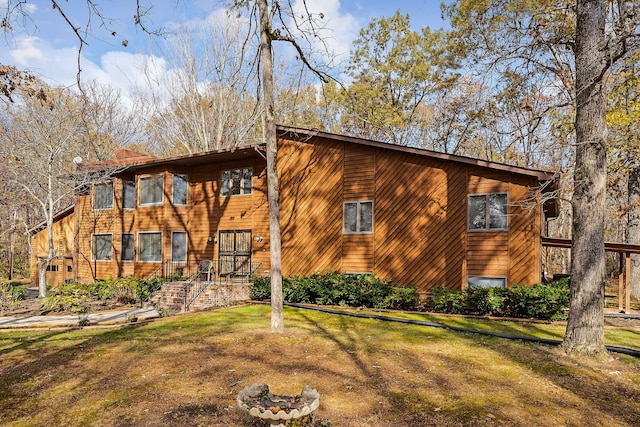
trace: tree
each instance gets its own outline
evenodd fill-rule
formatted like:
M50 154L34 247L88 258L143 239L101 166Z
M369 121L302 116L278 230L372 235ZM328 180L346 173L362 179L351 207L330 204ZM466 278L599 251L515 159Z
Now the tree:
M554 114L567 106L574 106L575 150L573 209L572 290L572 299L567 330L563 346L569 353L601 354L604 350L603 310L604 296L604 203L606 176L606 135L605 104L607 70L637 49L638 25L637 5L632 1L609 2L605 0L579 0L577 4L568 0L491 0L487 1L459 0L446 8L446 13L451 17L454 33L460 42L457 46L494 75L518 74L524 78L535 78L540 89L554 96L544 110L548 114Z
M455 80L450 70L456 67L447 54L444 30L432 31L427 27L419 33L411 29L409 16L398 13L389 18L373 19L367 28L361 30L359 38L354 41L354 49L351 53L347 74L353 81L343 92L343 110L340 114L342 122L342 131L346 133L389 142L400 145L417 144L415 132L422 110L430 96L436 89L449 85Z
M110 171L89 172L70 179L69 175L75 171L74 158L80 155L90 157L86 160L96 159L88 148L92 146L96 148L95 152L109 152L113 145L104 150L97 148L106 139L97 131L103 124L104 115L96 115L102 119L98 124L88 125L87 119L92 115L86 112L93 107L85 96L77 96L67 89L52 89L41 83L38 97L31 96L28 91L16 90L14 96L19 97L19 102L8 105L3 116L2 131L0 135L0 157L3 161L3 176L7 185L11 186L21 198L16 200L17 204L24 203L24 196L40 210L40 216L46 225L47 231L47 253L38 260L39 290L39 297L46 297L46 270L52 260L57 257L53 233L53 220L55 215L64 208L72 204L75 191L92 183L102 181L110 175ZM91 139L93 144L87 144L87 138Z
M142 114L148 116L147 129L150 139L160 146L160 151L170 155L187 154L229 148L256 141L255 128L260 112L255 103L255 94L257 65L254 56L255 46L243 38L243 21L238 16L218 14L220 19L210 21L203 27L194 28L190 23L181 24L167 43L167 51L162 60L168 63L170 70L161 76L157 76L158 62L154 57L146 66L144 72L146 84L139 92L149 112Z
M260 86L263 140L266 145L267 179L267 195L269 210L270 238L271 292L271 332L282 333L284 328L281 259L281 237L279 203L279 189L277 165L277 134L275 116L275 99L274 76L273 41L285 42L294 48L298 59L324 82L327 78L311 64L297 39L302 38L309 42L311 38L319 37L317 20L324 18L322 13L313 14L307 9L306 2L299 11L289 0L281 4L279 1L257 0L234 0L235 8L249 8L252 21L256 25L259 38Z

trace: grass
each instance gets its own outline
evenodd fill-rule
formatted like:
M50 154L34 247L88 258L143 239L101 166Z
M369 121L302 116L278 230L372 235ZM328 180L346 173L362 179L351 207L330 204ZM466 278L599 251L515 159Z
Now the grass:
M170 318L113 329L14 331L0 333L0 424L8 426L94 425L107 426L198 426L260 426L236 407L236 395L244 386L266 382L276 394L298 394L307 383L321 393L321 406L315 413L328 425L345 427L356 426L631 426L640 424L640 359L615 354L608 362L568 358L556 348L458 332L333 315L293 308L285 308L285 334L270 334L270 307L256 304ZM485 321L474 319L407 314L423 320L473 327L559 338L561 325ZM608 339L638 344L640 331L618 328L608 331Z

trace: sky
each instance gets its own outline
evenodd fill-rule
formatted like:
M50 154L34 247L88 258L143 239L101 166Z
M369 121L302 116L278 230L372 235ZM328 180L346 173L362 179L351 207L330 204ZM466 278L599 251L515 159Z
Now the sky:
M51 0L27 0L23 6L25 15L13 15L12 30L4 32L4 39L0 45L0 64L12 65L22 70L28 70L54 85L72 86L75 82L78 69L78 40L59 12L53 9ZM134 85L142 64L149 58L161 57L159 46L163 40L158 36L149 36L134 24L135 2L131 0L94 0L101 8L101 14L109 19L101 23L94 14L88 30L87 44L82 48L81 67L83 80L93 80L125 90ZM358 37L358 32L374 18L390 17L397 11L410 15L412 26L417 30L427 26L436 29L447 25L441 18L440 0L306 0L309 10L323 14L326 27L325 38L333 51L346 62L353 39ZM169 35L176 24L187 21L197 26L210 19L218 19L222 2L207 0L165 0L161 1L141 0L141 6L153 5L142 22L150 30L162 29ZM87 3L82 0L57 0L63 11L83 32L87 24ZM0 13L5 16L8 5L15 5L18 0L0 0ZM162 60L159 66L168 66Z

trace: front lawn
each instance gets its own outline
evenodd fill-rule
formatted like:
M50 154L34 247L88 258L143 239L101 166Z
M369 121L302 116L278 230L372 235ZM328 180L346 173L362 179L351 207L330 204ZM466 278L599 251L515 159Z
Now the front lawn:
M640 359L615 354L610 361L579 360L565 356L557 348L433 328L346 317L285 307L285 334L270 334L270 308L266 305L251 305L168 318L114 329L57 330L0 332L0 412L3 426L93 425L110 426L258 426L235 406L237 393L247 385L266 382L276 394L298 394L307 383L322 393L317 425L338 426L558 426L631 426L640 424ZM610 339L640 341L638 331L619 329L608 333ZM536 324L530 331L557 337L556 325ZM472 322L458 318L447 318L454 322ZM508 331L521 327L507 324Z

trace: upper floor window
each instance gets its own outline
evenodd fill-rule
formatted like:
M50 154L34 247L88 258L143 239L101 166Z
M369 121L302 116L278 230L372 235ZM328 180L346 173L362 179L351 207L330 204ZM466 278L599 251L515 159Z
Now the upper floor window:
M355 202L345 202L343 210L343 233L348 234L352 234L371 233L373 230L373 201L357 201Z
M237 169L222 171L221 178L221 193L223 196L232 195L242 195L251 194L252 188L252 168L240 168L242 169Z
M101 183L94 185L93 202L93 209L98 210L105 210L113 208L113 181Z
M469 195L468 204L468 222L469 230L478 230L482 231L493 230L507 230L508 198L507 193L488 193L490 194Z
M173 204L176 205L186 205L188 197L188 179L187 175L174 174L172 184L173 192L172 196Z
M140 206L158 205L162 205L164 193L164 175L161 174L145 176L139 178Z
M97 261L107 261L112 259L113 246L112 243L112 234L94 234L92 244L93 248L93 259Z
M123 180L122 183L123 187L122 192L122 205L124 209L131 209L135 208L135 181L129 181Z

